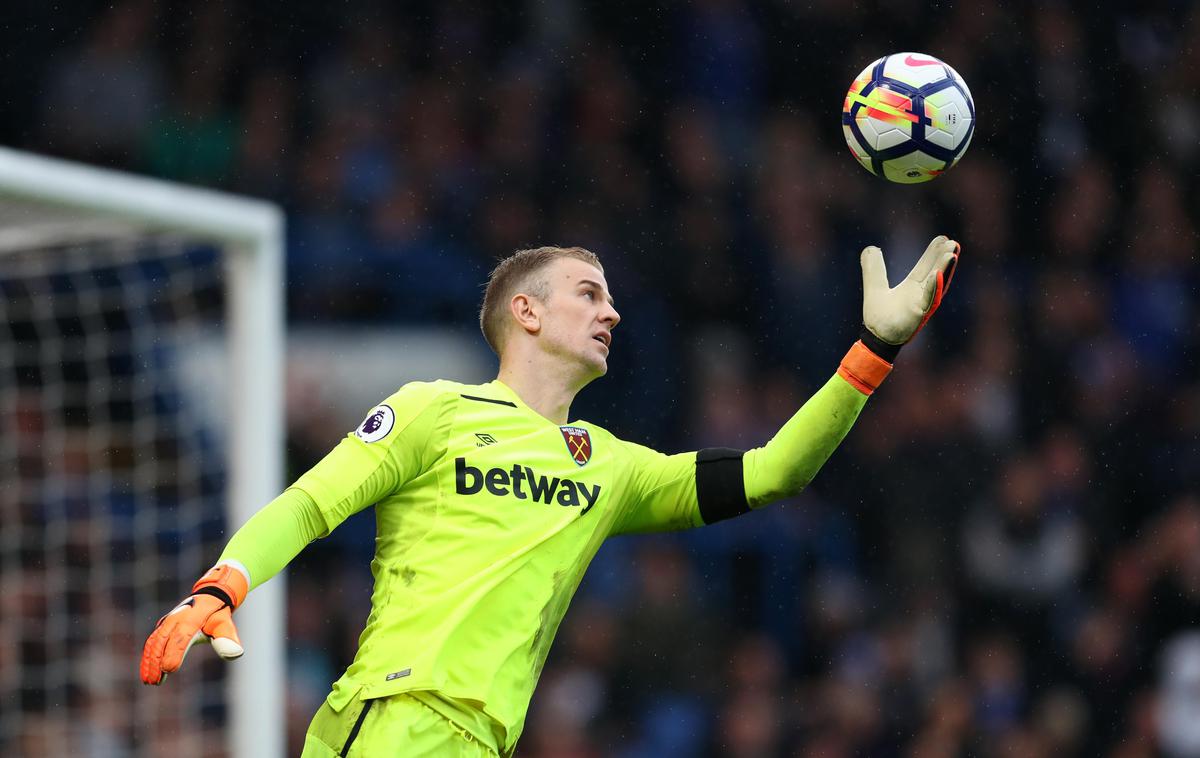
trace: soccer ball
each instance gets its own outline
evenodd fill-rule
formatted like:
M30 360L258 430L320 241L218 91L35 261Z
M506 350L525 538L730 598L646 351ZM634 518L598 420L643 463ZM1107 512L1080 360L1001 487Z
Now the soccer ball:
M972 97L966 83L953 68L936 58L925 54L901 52L886 56L871 63L853 81L844 101L842 119L844 135L852 154L866 169L893 182L910 184L928 181L942 174L958 161L969 146L975 127L975 110Z

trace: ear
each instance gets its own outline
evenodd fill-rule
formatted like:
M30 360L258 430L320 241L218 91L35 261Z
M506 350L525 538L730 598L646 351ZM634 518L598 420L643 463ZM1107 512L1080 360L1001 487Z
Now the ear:
M509 305L510 311L519 327L529 334L536 334L540 332L541 326L540 304L533 298L527 294L519 293L512 297Z

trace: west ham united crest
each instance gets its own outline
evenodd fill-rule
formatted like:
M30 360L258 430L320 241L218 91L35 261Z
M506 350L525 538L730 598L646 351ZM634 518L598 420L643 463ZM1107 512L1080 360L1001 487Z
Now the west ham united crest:
M583 466L590 460L592 449L589 432L585 428L570 426L561 426L560 430L566 443L568 451L579 466Z

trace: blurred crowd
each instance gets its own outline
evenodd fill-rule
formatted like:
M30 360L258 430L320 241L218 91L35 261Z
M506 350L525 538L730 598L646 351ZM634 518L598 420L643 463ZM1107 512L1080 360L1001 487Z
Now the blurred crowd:
M1197 365L1200 10L1187 2L1102 3L1083 12L1064 2L855 3L724 0L615 4L538 0L509 4L446 0L389 9L374 4L194 3L122 0L49 31L41 9L20 9L10 29L38 29L15 47L30 59L0 90L23 114L0 127L6 142L36 151L274 199L288 210L289 318L299 324L448 324L471 330L483 280L495 259L534 244L584 245L600 254L622 317L608 376L585 391L574 413L662 451L762 444L831 373L856 334L861 300L857 252L868 243L883 247L895 279L939 232L962 241L964 255L951 295L809 490L794 500L696 533L615 540L603 549L561 627L517 753L533 758L613 756L1181 756L1200 756L1200 378ZM871 59L907 49L948 60L972 87L979 120L973 144L959 166L928 186L894 187L862 171L843 145L838 111L846 85ZM352 654L367 611L370 537L313 544L289 576L290 736L295 749L311 715ZM297 476L344 433L291 418L290 467Z

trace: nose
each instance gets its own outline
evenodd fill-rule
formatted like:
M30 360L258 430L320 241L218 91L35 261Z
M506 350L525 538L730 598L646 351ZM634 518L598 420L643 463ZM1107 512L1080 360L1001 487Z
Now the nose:
M608 304L606 310L602 315L600 319L602 323L606 323L610 330L614 328L621 321L621 316L611 304Z

